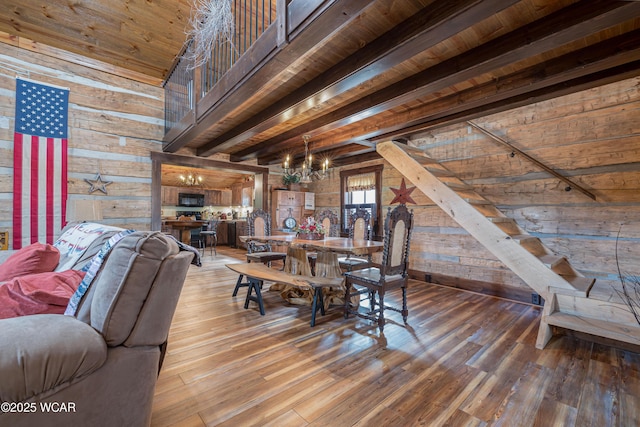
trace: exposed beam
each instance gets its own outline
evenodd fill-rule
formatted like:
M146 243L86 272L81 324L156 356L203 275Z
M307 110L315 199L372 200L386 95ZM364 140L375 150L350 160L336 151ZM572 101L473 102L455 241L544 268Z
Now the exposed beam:
M370 152L375 151L375 143L371 143L365 146L356 143L356 144L343 145L336 148L315 152L313 153L315 158L327 156L332 164L336 161L340 159ZM258 165L269 165L281 163L283 162L282 156L270 155L258 158ZM304 154L296 155L290 160L295 164L301 163L303 160Z
M364 154L348 157L338 160L332 166L339 167L355 164L360 164L369 161L383 159L375 150Z
M311 132L320 133L333 130L351 123L355 114L360 117L373 116L379 113L434 93L469 79L508 65L534 55L549 51L556 47L590 35L594 32L631 19L640 15L640 2L618 2L584 0L469 51L461 55L442 62L411 77L391 85L377 92L317 119L308 122L254 146L253 150L259 155L293 136Z
M438 2L430 5L385 33L353 55L333 67L315 79L229 131L203 145L198 151L198 155L206 156L230 147L284 122L290 117L304 113L321 105L327 100L354 89L364 82L387 72L395 66L411 58L418 52L423 51L508 7L518 0L466 0L458 2ZM236 154L236 159L247 160L253 153L245 151Z
M640 60L575 79L529 92L501 101L484 104L474 107L468 106L451 114L439 113L426 119L415 121L398 130L377 135L373 140L382 141L391 139L400 136L463 122L544 101L566 95L590 89L633 77L637 77L640 72ZM457 98L456 95L450 98Z
M366 122L347 129L333 136L346 141L353 137L382 141L417 131L426 123L432 124L442 117L451 117L462 112L491 107L493 112L503 104L501 111L514 108L514 102L520 103L520 99L528 93L532 94L547 87L557 87L558 83L568 82L592 74L597 81L602 77L598 74L603 70L617 67L626 62L634 62L640 60L640 29L630 33L616 37L528 68L485 84L445 97L436 99L409 110L400 117L396 116L386 120L376 119L376 131L364 131L360 130L369 127ZM579 85L583 87L585 80L581 79ZM462 116L460 122L469 119Z

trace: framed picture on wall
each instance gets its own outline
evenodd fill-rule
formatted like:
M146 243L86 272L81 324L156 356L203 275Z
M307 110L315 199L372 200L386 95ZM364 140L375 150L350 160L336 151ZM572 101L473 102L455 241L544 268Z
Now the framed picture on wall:
M9 231L0 231L0 250L8 250L9 238Z

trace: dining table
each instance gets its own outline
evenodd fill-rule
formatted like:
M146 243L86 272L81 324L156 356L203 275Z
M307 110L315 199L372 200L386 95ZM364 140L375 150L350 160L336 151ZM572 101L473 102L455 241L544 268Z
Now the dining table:
M292 234L284 235L258 236L240 236L240 240L245 243L251 242L261 244L268 244L274 246L287 246L287 255L284 270L292 274L311 275L308 258L307 251L317 252L317 257L315 269L315 276L330 278L341 277L342 271L339 265L338 255L368 256L374 253L382 251L384 244L380 241L334 237L326 237L316 240L304 239ZM314 296L307 290L276 283L269 288L273 291L280 291L281 296L291 304L310 305ZM344 304L344 287L333 289L325 289L324 301L326 306Z

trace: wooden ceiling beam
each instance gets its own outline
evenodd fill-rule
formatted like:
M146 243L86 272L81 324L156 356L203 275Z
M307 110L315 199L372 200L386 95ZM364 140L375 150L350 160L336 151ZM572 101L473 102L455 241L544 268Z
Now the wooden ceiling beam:
M636 30L545 62L501 78L489 83L429 102L390 119L373 118L376 124L374 132L368 131L373 125L361 122L356 126L352 126L337 134L332 134L331 138L341 140L346 144L353 139L376 141L383 141L404 136L436 127L458 123L482 116L508 110L531 102L531 98L535 96L536 102L557 96L554 92L560 90L564 94L597 86L608 83L619 72L619 79L631 77L640 69L640 30ZM328 156L334 156L333 152L329 152ZM628 62L628 66L620 67Z
M358 155L344 158L336 160L332 166L336 167L340 167L347 166L355 164L360 164L369 161L383 159L377 152L378 151L373 150L373 151Z
M288 155L292 156L294 161L301 160L304 155L304 144L300 136L295 137L280 144L272 146L267 150L263 150L260 155L254 157L261 159L273 159L277 158L282 159L283 155ZM368 148L375 149L375 144L365 139L355 139L348 141L325 139L311 140L309 144L309 150L311 154L315 154L327 151L332 151L351 144L356 144ZM244 161L243 157L233 154L229 157L231 162L239 162ZM269 160L269 164L274 163Z
M299 136L313 131L316 135L348 125L354 121L354 116L373 116L379 113L402 105L467 80L532 56L546 52L558 46L586 37L595 32L640 16L640 2L616 2L584 0L559 11L453 58L447 60L324 116L317 118L254 146L253 150L258 153L295 135Z
M290 117L302 114L321 105L327 100L356 88L364 82L383 74L404 61L479 22L517 2L517 0L467 0L459 2L437 2L428 6L408 19L396 26L343 61L337 64L315 79L229 131L203 145L197 155L209 155L252 137L286 121ZM235 158L240 161L262 155L251 148L235 154ZM261 145L268 146L268 142Z
M323 147L323 150L317 150L312 153L314 158L318 159L328 157L331 163L338 159L375 151L375 143L367 141L366 145L354 143L335 145ZM283 155L270 154L269 155L258 157L258 165L268 165L279 164L283 162ZM291 164L300 164L304 159L304 152L300 155L295 155L290 158Z
M355 129L355 137L375 141L382 141L418 130L426 123L433 123L443 117L451 118L463 112L473 111L491 108L503 111L514 108L514 102L520 103L519 99L549 87L562 88L563 83L572 88L571 82L580 82L578 87L582 87L592 74L593 81L599 81L607 69L621 70L625 76L629 73L618 67L627 63L636 64L640 58L640 29L636 31L610 39L583 49L509 75L490 83L466 90L444 98L440 98L412 109L402 116L389 120L377 119L377 130L373 132L362 132ZM343 139L353 137L354 129L342 134ZM366 128L366 123L361 125ZM634 65L629 66L634 69Z
M575 79L514 96L506 100L485 104L474 107L468 106L461 110L450 114L442 113L419 121L417 120L407 124L401 129L380 134L371 138L376 141L382 141L401 136L467 121L536 103L601 86L637 76L640 71L640 60Z

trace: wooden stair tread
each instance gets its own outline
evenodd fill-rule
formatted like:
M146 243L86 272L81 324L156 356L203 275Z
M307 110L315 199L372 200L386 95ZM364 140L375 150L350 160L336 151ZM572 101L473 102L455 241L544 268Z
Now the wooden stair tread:
M515 220L511 218L507 217L497 217L492 216L486 218L493 223L515 223Z
M640 325L636 325L632 326L588 317L575 315L561 312L555 312L550 315L544 317L544 321L551 325L595 335L633 344L640 345Z
M518 234L520 235L516 235L510 236L512 240L513 240L520 243L524 242L533 241L540 241L537 237L526 234Z
M543 255L538 257L548 268L552 268L557 265L563 262L567 261L565 257L553 254L546 254L548 255Z
M454 190L473 190L473 187L463 182L445 182L446 185L450 188Z
M426 170L432 174L437 177L446 177L444 178L450 177L456 177L456 175L448 170L444 169L436 169L425 167Z
M558 294L584 297L588 297L590 291L592 287L595 282L595 279L586 277L578 276L572 276L560 275L563 279L567 281L573 288L566 288L550 287L550 291L554 292Z
M492 205L492 203L485 199L479 199L463 198L464 201L472 205Z

